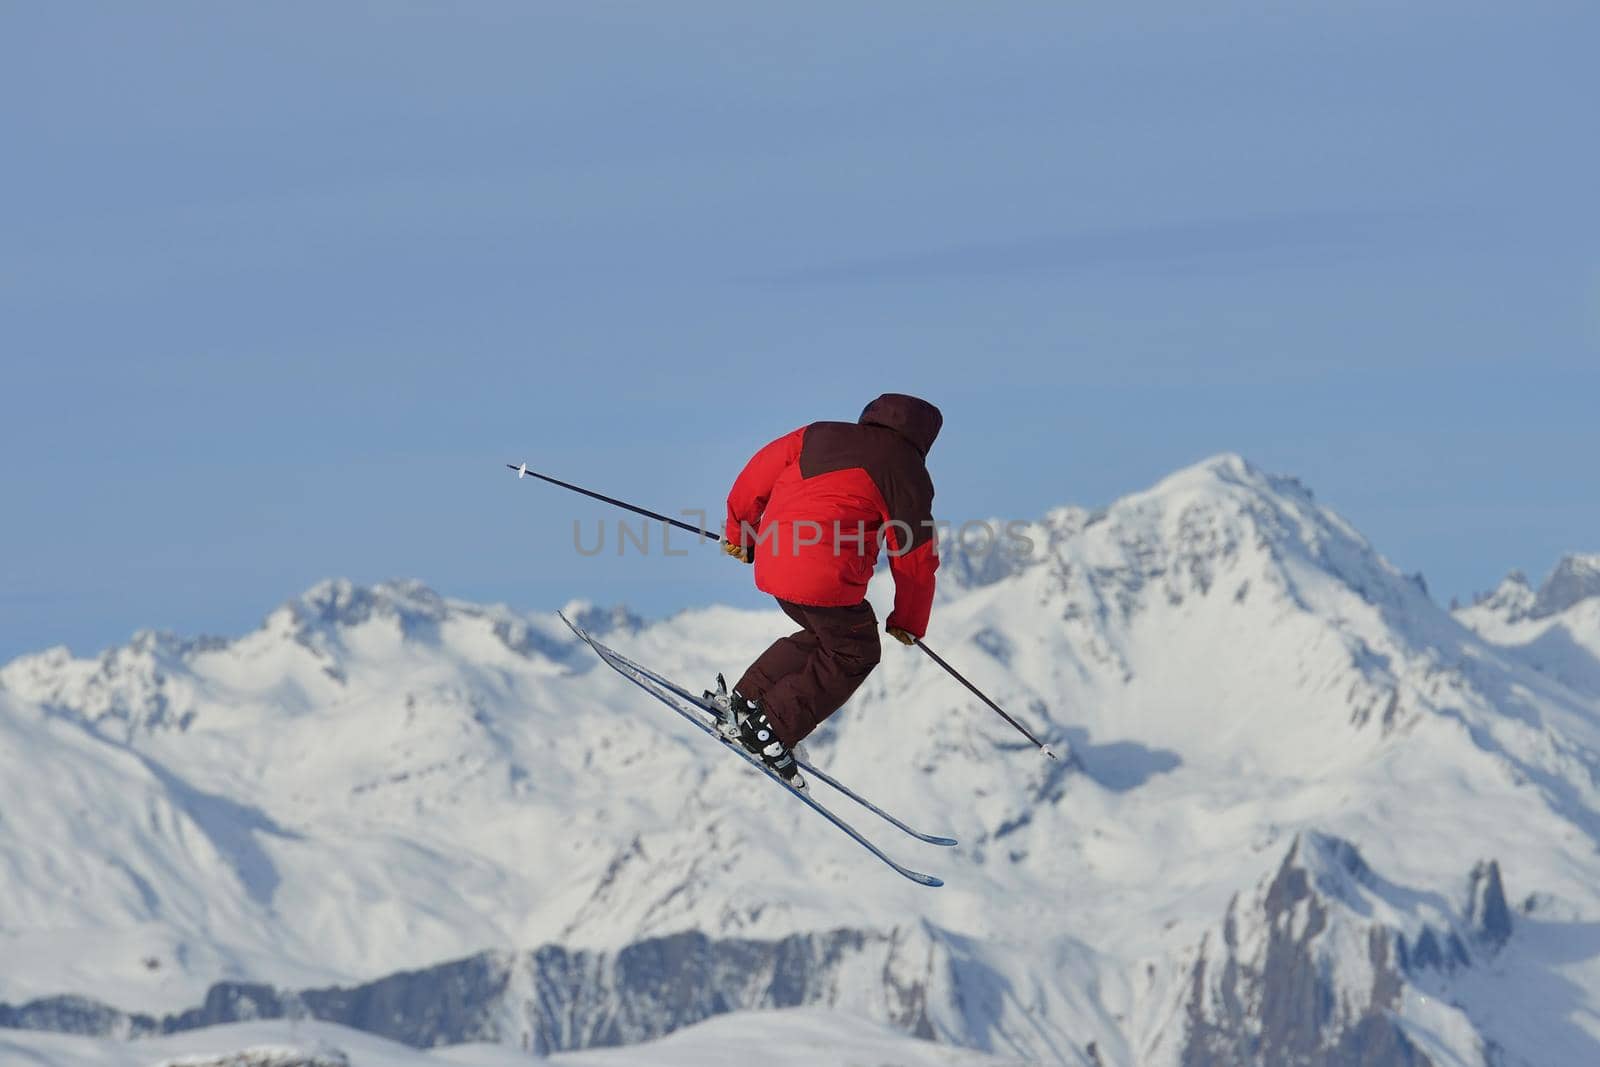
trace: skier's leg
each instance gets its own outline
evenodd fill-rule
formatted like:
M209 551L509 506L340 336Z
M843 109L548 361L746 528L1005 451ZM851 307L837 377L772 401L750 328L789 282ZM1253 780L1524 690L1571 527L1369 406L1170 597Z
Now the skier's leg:
M780 599L779 606L803 628L773 643L742 676L731 697L731 711L737 727L737 740L750 752L757 755L792 786L799 789L807 788L805 780L800 774L791 749L783 743L779 729L769 717L763 695L784 679L806 668L819 652L819 643L815 635L805 628L805 619L797 607Z
M792 748L848 700L879 662L881 651L875 614L867 601L850 607L822 608L784 604L785 610L802 621L816 645L802 667L774 681L764 689L763 704L780 739Z
M746 671L735 686L735 690L750 700L761 701L766 693L781 680L804 669L819 648L818 637L809 630L801 608L780 599L776 603L802 628L794 633L775 641Z

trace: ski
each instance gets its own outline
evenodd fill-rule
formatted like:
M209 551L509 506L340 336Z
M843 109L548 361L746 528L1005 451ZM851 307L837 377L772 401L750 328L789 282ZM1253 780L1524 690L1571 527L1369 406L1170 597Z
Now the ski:
M928 834L917 830L796 754L794 759L802 769L917 840L940 846L954 846L959 843L952 838ZM718 711L703 698L651 670L640 665L614 650L610 650L615 657L633 670L639 672L709 714L714 722L721 718Z
M909 869L894 860L848 823L803 791L793 789L783 781L782 777L740 746L726 740L716 728L679 703L681 690L626 662L615 652L558 612L558 617L612 669L659 700L697 728L730 749L787 793L807 805L897 873L909 880L928 887L938 887L944 884L940 878ZM698 708L700 702L691 698L691 703Z

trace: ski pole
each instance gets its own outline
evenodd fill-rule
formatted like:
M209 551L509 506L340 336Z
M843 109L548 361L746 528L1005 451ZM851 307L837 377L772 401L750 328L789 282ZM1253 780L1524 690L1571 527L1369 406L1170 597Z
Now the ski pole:
M609 496L604 495L529 469L525 463L515 465L507 463L506 466L517 473L519 478L531 476L589 497L624 509L642 516L660 521L705 538L712 538L722 541L721 537L706 530Z
M1008 714L960 673L918 638L914 643L937 664L1032 742L1043 751L1045 755L1053 760L1058 759L1050 748L1042 742L1024 726Z

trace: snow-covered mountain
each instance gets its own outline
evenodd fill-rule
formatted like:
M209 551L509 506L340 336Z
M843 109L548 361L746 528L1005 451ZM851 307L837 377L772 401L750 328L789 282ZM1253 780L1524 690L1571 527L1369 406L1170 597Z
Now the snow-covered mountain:
M1600 555L1570 555L1563 558L1536 591L1521 571L1512 571L1495 590L1454 613L1457 618L1487 640L1502 647L1521 662L1586 693L1600 692Z
M553 1051L643 1041L724 1013L779 1006L832 1010L944 1043L1044 1064L1600 1063L1600 679L1573 654L1559 671L1535 656L1506 628L1558 623L1573 647L1600 648L1581 560L1549 595L1495 597L1453 618L1301 485L1223 455L1098 511L1061 507L1027 528L1030 553L983 553L950 545L928 642L1072 758L1052 765L915 651L888 644L882 668L810 744L814 760L918 825L962 840L944 851L859 823L909 864L947 879L939 891L905 883L599 663L553 618L444 599L418 583L320 584L232 642L147 634L89 661L55 649L0 667L0 852L5 864L0 943L0 1025L106 1034L160 1033L246 1018L312 1015L420 1046L478 1040ZM575 604L587 625L626 654L692 686L738 670L788 625L779 613L704 608L655 622Z
M78 1067L398 1067L526 1067L531 1061L524 1049L478 1042L422 1051L338 1025L309 1020L233 1023L175 1036L135 1042L30 1031L0 1030L0 1064L58 1064ZM642 1045L553 1054L544 1061L554 1067L749 1067L752 1049L761 1049L760 1062L767 1067L887 1067L1021 1067L1022 1061L916 1040L889 1028L852 1017L816 1009L725 1014Z

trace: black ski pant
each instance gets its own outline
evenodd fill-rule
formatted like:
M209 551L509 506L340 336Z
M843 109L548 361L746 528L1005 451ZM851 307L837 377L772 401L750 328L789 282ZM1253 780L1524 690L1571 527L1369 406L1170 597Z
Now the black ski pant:
M773 643L747 670L735 688L747 698L761 703L780 740L793 747L842 706L879 663L881 652L875 613L867 601L849 607L814 607L777 599L780 607L802 629Z

